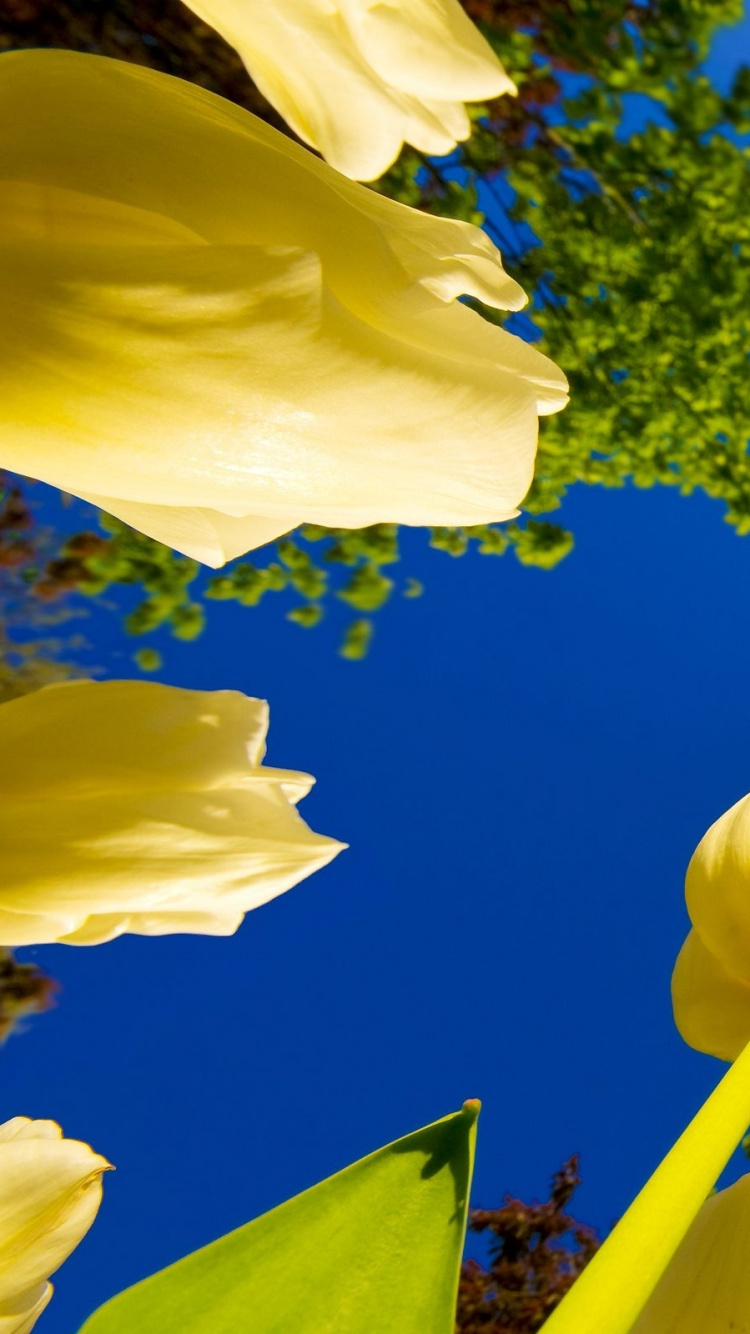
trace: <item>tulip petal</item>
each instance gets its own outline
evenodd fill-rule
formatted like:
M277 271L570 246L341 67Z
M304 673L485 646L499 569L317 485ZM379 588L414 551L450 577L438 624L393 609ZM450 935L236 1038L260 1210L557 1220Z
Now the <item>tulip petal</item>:
M689 864L685 885L686 901L691 920L704 944L733 976L750 980L750 797L744 797L716 820L701 840Z
M235 691L196 691L138 680L97 682L78 681L55 684L0 705L0 747L15 758L12 770L0 771L0 792L7 804L19 799L72 798L130 792L187 790L200 792L240 784L263 760L269 715L267 703ZM290 784L297 786L308 777L289 773Z
M692 1047L727 1061L734 1060L750 1040L750 984L732 977L702 943L694 929L689 934L678 957L672 980L672 997L675 1020L681 1035Z
M109 1168L108 1162L84 1144L73 1140L21 1136L0 1144L0 1305L38 1286L61 1265L91 1226L101 1201L101 1174Z
M732 1186L719 1192L704 1203L665 1273L633 1329L632 1334L739 1334L750 1327L750 1177L745 1175Z
M5 464L86 496L135 493L145 481L172 506L195 506L211 487L219 505L256 507L278 516L260 536L286 531L297 516L288 511L304 494L307 520L332 526L359 526L380 520L424 525L438 511L446 524L477 523L510 516L532 480L539 385L553 379L554 366L533 348L494 327L482 328L473 312L459 306L442 306L403 327L412 342L396 343L347 311L322 287L319 265L312 255L244 248L182 247L54 254L34 257L34 275L14 263L15 297L0 349L4 357L0 380L12 429L0 430ZM190 552L196 539L181 542L175 512L160 504L147 511L150 534ZM456 471L455 415L471 414L474 428ZM456 326L463 332L460 354L449 360L441 352ZM66 423L68 446L62 455L50 423ZM115 454L91 449L103 438L118 446ZM53 262L58 280L44 283L44 264ZM478 340L486 360L468 359ZM36 372L32 375L28 348L33 347Z
M455 0L413 0L374 4L367 0L343 0L338 5L314 0L284 0L271 6L265 0L189 0L190 7L237 49L258 87L304 141L321 151L326 160L344 174L360 180L375 180L391 166L405 141L430 154L448 154L471 130L462 102L517 91L492 50Z
M750 1119L750 1048L749 1044L704 1104L545 1325L546 1334L630 1334L634 1324L744 1132Z
M346 845L313 832L295 809L315 781L306 773L262 766L268 722L268 704L233 691L199 692L140 681L80 682L49 687L0 706L0 747L14 756L13 781L0 779L0 838L3 848L0 888L0 943L10 946L37 943L99 944L125 933L160 935L170 931L226 935L236 931L245 913L287 890L332 860Z
M461 1111L378 1151L263 1216L111 1299L85 1323L81 1334L227 1334L375 1334L391 1330L400 1334L453 1334L457 1288L473 1162L478 1104L471 1102Z
M341 5L361 50L384 81L414 96L462 102L479 100L517 91L513 81L506 75L493 51L456 0L356 0L342 0Z
M8 831L3 840L3 906L9 915L38 913L40 921L52 919L54 931L62 914L72 921L63 938L77 931L100 903L111 913L184 912L209 914L247 912L286 891L334 859L345 845L311 831L276 783L256 783L251 790L113 795L42 804L26 801L6 811Z
M302 522L299 518L272 519L250 515L236 518L214 510L149 504L81 493L80 497L120 519L131 527L212 568L217 568L247 551L261 547L292 530Z
M62 1129L56 1122L42 1119L36 1120L20 1116L0 1124L0 1143L20 1139L49 1139L58 1140L62 1139Z
M6 318L0 328L0 462L106 506L154 537L215 565L304 521L351 528L381 522L458 525L493 521L514 515L532 477L538 412L556 411L566 403L566 379L548 358L456 302L463 293L508 310L525 302L488 237L472 225L417 213L349 181L236 106L151 70L61 50L7 53L0 65L0 284Z
M29 1334L41 1314L48 1304L53 1294L53 1288L51 1284L44 1282L11 1299L0 1302L0 1334Z
M218 913L188 913L174 910L174 912L122 915L95 914L86 919L81 926L67 935L61 935L56 938L59 943L70 945L93 945L107 943L127 933L140 935L157 936L169 934L199 934L213 936L228 936L236 933L244 918L244 911L222 916Z

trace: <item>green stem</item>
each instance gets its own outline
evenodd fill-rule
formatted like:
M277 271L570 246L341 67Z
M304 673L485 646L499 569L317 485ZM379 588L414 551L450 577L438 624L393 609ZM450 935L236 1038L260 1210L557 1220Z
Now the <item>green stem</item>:
M545 1326L545 1334L628 1334L699 1210L714 1185L750 1122L750 1042L674 1145Z

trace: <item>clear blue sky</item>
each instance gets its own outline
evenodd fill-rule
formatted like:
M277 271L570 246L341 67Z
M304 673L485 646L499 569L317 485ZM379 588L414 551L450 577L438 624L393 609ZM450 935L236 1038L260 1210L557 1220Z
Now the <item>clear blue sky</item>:
M304 632L285 622L271 597L258 611L214 604L209 634L193 646L169 642L164 679L189 687L241 689L271 700L270 763L310 770L319 782L302 811L314 827L352 844L332 866L248 918L234 939L127 938L93 950L48 946L35 956L64 983L59 1007L1 1050L0 1120L18 1114L59 1119L69 1134L88 1140L116 1164L94 1231L58 1276L56 1297L39 1324L40 1334L73 1334L87 1313L116 1290L265 1210L376 1147L479 1096L484 1100L473 1200L492 1206L504 1191L539 1196L562 1159L579 1149L586 1179L578 1199L579 1216L605 1229L635 1193L722 1071L720 1064L687 1050L673 1030L669 1000L669 972L687 926L681 888L688 856L710 821L750 788L750 539L737 539L716 503L667 492L579 490L567 500L561 517L577 534L575 554L550 574L475 555L456 560L427 549L422 533L406 535L403 566L428 586L422 601L399 601L381 615L373 652L362 665L339 660L330 628ZM109 675L135 674L110 620L90 627L111 637L96 650ZM750 55L747 25L719 43L717 72Z

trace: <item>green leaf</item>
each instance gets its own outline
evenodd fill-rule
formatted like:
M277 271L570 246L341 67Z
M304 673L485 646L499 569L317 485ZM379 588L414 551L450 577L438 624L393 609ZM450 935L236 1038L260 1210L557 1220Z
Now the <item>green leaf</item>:
M265 1215L116 1296L86 1322L80 1334L268 1334L452 1334L472 1168L478 1103L471 1100L458 1112L379 1150Z

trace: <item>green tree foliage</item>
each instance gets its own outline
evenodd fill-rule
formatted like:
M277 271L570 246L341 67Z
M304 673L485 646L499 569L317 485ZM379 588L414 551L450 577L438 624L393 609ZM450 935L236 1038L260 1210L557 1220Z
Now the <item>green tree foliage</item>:
M750 378L748 371L750 292L750 152L741 141L750 128L750 70L741 70L729 95L723 97L699 71L716 28L740 20L743 0L462 0L469 14L482 27L519 87L519 95L475 109L474 136L447 161L431 162L409 148L376 188L413 207L483 223L501 248L508 268L533 297L529 315L511 317L507 326L534 339L567 370L573 390L570 408L543 423L536 477L521 520L501 526L431 530L430 545L447 555L514 553L523 564L549 569L570 552L574 537L550 517L573 482L611 486L667 484L717 497L740 534L750 531ZM349 659L364 656L372 633L372 617L392 596L418 597L422 587L398 570L399 529L387 523L356 532L307 526L269 551L236 562L214 578L200 575L194 564L107 517L104 536L83 533L69 541L28 585L48 601L74 590L95 595L120 584L139 587L146 598L127 618L127 629L138 636L165 626L182 639L201 633L211 599L233 600L252 607L269 593L281 593L285 615L303 629L317 626L334 598L355 614L340 651ZM223 93L285 130L247 77L236 54L177 0L105 0L83 7L68 0L52 7L40 0L1 0L0 49L23 45L68 46L147 64ZM145 671L158 668L154 649L135 655ZM627 113L641 115L637 133L622 131ZM34 554L17 554L34 571Z

